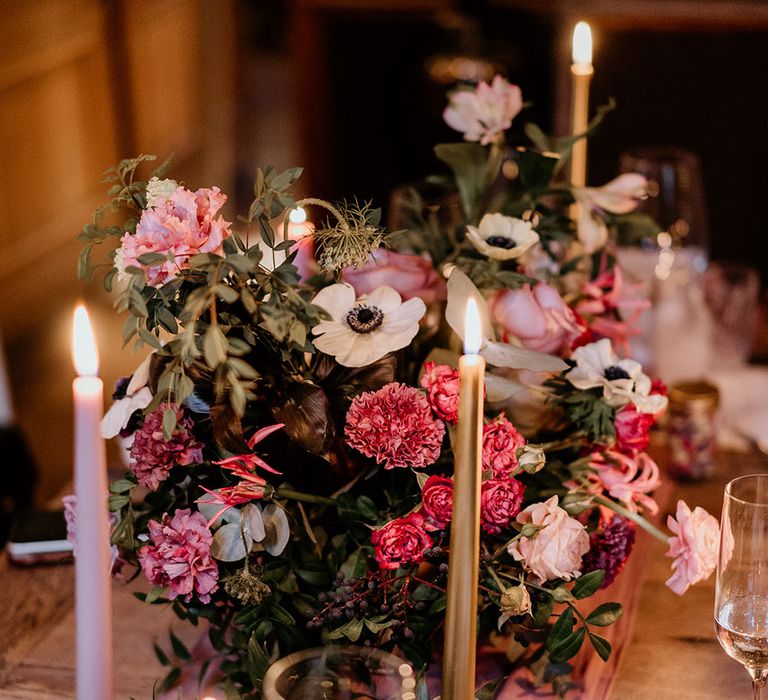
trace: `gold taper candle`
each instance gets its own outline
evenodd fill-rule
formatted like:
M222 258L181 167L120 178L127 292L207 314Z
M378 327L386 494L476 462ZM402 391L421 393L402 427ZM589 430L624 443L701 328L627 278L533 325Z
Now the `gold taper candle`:
M478 354L482 341L478 308L475 300L469 298L465 318L465 353L459 360L460 387L455 455L453 502L452 510L442 678L442 700L467 700L474 698L477 631L477 609L479 566L481 472L485 360Z
M590 82L593 74L592 57L592 41L590 25L582 21L575 26L573 35L572 54L573 62L571 68L572 84L571 122L573 135L583 134L588 127L589 115L589 98ZM571 182L574 186L581 187L586 186L587 155L587 139L581 139L573 145L571 160Z

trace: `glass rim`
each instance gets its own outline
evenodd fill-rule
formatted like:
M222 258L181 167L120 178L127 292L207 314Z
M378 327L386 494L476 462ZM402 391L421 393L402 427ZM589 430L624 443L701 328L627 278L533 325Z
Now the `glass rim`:
M739 482L754 479L762 477L768 480L768 473L762 472L764 473L759 473L744 475L734 478L726 484L725 491L725 496L730 500L749 505L768 508L768 499L764 504L753 500L749 500L733 495L731 488Z

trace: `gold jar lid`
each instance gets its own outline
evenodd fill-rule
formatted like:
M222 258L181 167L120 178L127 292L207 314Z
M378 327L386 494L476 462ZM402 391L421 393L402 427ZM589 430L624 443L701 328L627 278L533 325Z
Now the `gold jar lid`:
M700 407L717 408L720 396L719 390L717 386L705 380L693 380L675 383L668 389L668 397L671 408L681 408L686 406L695 405Z

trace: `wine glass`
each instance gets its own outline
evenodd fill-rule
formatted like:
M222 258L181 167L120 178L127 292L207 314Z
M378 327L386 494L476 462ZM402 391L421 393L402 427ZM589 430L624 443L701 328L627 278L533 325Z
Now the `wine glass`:
M719 642L729 656L745 666L752 679L755 700L763 700L768 672L768 473L738 477L726 485L721 523L721 531L715 603L715 625Z

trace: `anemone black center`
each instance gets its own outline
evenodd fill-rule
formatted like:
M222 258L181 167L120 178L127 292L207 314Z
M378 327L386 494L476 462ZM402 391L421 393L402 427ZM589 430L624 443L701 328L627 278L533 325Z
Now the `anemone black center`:
M609 367L605 369L604 373L604 377L610 381L621 379L631 379L630 375L622 368L618 366L614 365Z
M517 246L517 243L511 238L499 235L493 235L485 239L485 241L488 245L504 249L511 249Z
M383 322L384 314L378 307L365 304L359 304L349 311L346 317L347 322L351 329L357 333L366 334L371 332L378 328Z

